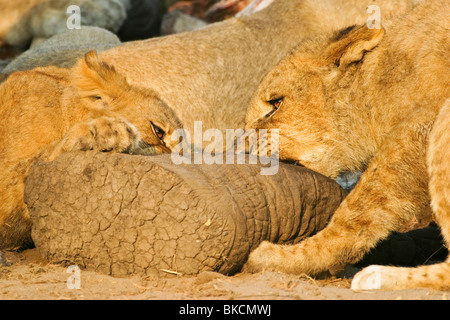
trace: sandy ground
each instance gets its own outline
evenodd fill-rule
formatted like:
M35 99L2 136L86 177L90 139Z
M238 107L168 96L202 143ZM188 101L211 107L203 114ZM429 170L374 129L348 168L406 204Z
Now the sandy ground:
M350 289L350 280L337 278L324 280L316 280L303 276L297 276L271 272L256 274L240 274L230 277L212 272L205 272L195 277L187 277L176 275L169 275L163 278L116 278L86 270L79 270L79 282L75 281L75 273L68 273L68 269L62 266L50 264L40 257L36 248L19 253L8 252L3 254L3 261L11 265L0 267L0 299L92 300L102 299L141 300L155 299L162 300L207 300L211 299L232 300L290 300L294 299L307 300L447 300L450 292L446 292L424 289L416 289L396 291L373 291L355 292ZM74 288L79 283L79 289Z

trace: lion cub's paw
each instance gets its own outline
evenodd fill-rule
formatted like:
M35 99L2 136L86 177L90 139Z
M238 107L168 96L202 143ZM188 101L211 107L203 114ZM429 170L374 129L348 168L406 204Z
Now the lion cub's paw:
M403 287L404 277L408 274L405 272L405 268L392 267L373 265L363 269L363 270L357 273L354 277L351 284L351 290L388 290L399 289Z
M244 266L242 271L246 273L255 273L274 269L273 268L273 264L276 253L279 248L275 245L267 241L263 241L255 250L250 253L248 260Z
M352 281L351 286L351 290L377 290L381 288L381 267L374 265L366 268L356 274Z
M108 117L105 116L78 123L72 127L64 138L56 146L48 159L50 161L58 157L61 153L79 150L83 151L92 150L106 151L125 152L129 152L137 148L140 140L140 134L136 127L124 119L120 118Z

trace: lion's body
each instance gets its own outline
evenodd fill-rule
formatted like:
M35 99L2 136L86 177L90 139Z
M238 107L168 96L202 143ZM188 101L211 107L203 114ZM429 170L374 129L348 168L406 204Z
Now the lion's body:
M203 131L213 128L221 130L243 128L246 109L253 93L265 74L272 68L299 43L309 37L325 33L357 23L363 23L369 18L366 9L368 3L364 0L276 0L268 7L251 15L238 18L232 18L196 31L140 41L128 42L99 54L101 58L127 77L130 84L149 89L157 93L156 98L165 102L193 135L194 121L202 121ZM28 56L26 61L18 61L7 71L22 70L32 65L51 65L68 57L73 60L74 55L67 52L67 48L58 56L58 47L51 48L51 55L43 53L33 61L33 57ZM383 15L383 21L410 11L420 0L377 0ZM68 37L62 44L70 46L72 38ZM79 51L80 45L75 43L74 51Z
M347 170L365 170L358 184L334 214L329 226L315 236L296 246L280 247L265 243L251 255L247 266L248 270L275 269L298 273L306 272L311 274L357 261L376 244L413 217L427 212L431 197L436 218L449 244L450 207L448 201L449 161L442 160L450 147L448 140L449 128L444 111L439 117L439 132L429 151L435 161L426 164L429 134L440 110L450 95L450 60L449 3L445 0L426 2L404 17L397 20L387 30L386 35L383 29L369 29L365 26L350 28L330 38L319 38L299 47L265 78L256 93L247 115L247 128L280 128L280 157L295 160L307 167L333 178ZM416 281L392 281L390 269L373 269L381 275L380 288L395 288L422 286L450 288L449 265L444 263L439 274L437 265L432 274L441 276L440 280ZM357 277L354 282L354 288L367 288L371 282ZM429 180L427 170L441 172L440 177ZM408 269L408 275L414 276L420 273L419 269ZM436 187L436 179L441 179L442 186Z
M127 43L101 53L100 57L117 68L117 70L126 75L130 83L152 89L171 107L189 131L193 132L194 121L203 121L203 131L212 128L221 130L237 128L243 128L246 109L252 96L263 76L299 43L309 37L345 27L355 23L364 23L368 16L366 12L367 2L363 0L277 0L267 8L254 14L240 18L232 18L196 31L154 39ZM408 12L419 1L411 0L401 0L391 1L383 0L379 2L385 20Z
M37 68L33 70L14 73L0 86L0 170L1 174L0 189L0 248L20 247L30 243L30 225L28 213L23 200L25 179L32 164L37 160L52 160L63 152L74 150L112 150L120 152L132 152L138 149L141 139L161 152L167 149L155 135L151 125L157 123L169 136L171 131L182 126L175 116L169 112L163 102L156 103L151 92L141 90L129 86L123 77L112 68L101 62L91 53L71 70L54 67ZM160 124L161 117L168 117L172 119L173 126L169 123Z
M150 120L157 118L156 126L163 129L167 137L173 129L181 126L193 133L194 121L202 121L202 130L213 128L221 130L243 127L245 111L253 92L266 72L272 67L297 44L307 37L367 20L366 0L325 0L318 2L314 0L277 0L267 8L249 16L231 19L194 32L147 40L127 43L101 53L101 59L112 66L121 74L125 75L129 84L139 89L139 97L145 96L145 100L138 103L124 94L127 103L136 105L119 114L140 130L143 139L153 135L144 131L151 127ZM12 74L1 86L0 90L11 92L16 98L1 97L1 110L21 110L25 101L30 108L20 113L14 127L9 125L14 120L6 116L1 119L5 136L0 138L2 147L14 153L14 157L0 158L7 177L0 191L5 192L12 183L17 186L17 194L4 196L8 204L0 213L0 235L3 246L18 245L20 237L14 234L28 235L20 230L19 225L25 225L14 221L20 217L27 221L27 214L22 198L23 180L31 161L36 156L35 151L54 140L58 141L80 117L64 115L53 110L41 113L52 105L70 112L83 110L82 106L69 99L68 92L73 89L71 80L67 80L67 73L62 80L55 79L51 68L31 71L27 73ZM420 0L379 0L385 19L408 12ZM100 85L108 92L123 91L122 87L129 87L121 80L117 80L124 85L118 85L114 80ZM51 153L50 158L65 150L75 148L64 144ZM13 173L4 163L17 167L22 159L29 159ZM37 113L49 116L38 125L34 120ZM55 127L41 125L54 120L59 124ZM89 134L90 124L77 134ZM23 76L24 87L14 84ZM35 75L43 81L33 84ZM27 138L18 138L28 131ZM25 90L28 81L32 87ZM51 74L46 77L38 72ZM40 86L54 89L48 91ZM12 140L13 133L18 141ZM41 61L40 65L49 65ZM26 146L31 141L33 146Z

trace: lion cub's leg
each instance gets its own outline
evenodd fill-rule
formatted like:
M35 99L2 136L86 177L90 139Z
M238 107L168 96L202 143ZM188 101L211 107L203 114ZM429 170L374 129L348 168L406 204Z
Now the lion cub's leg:
M428 133L436 113L425 109L414 112L402 124L397 126L384 141L377 155L373 158L358 184L347 197L336 211L327 227L316 235L296 245L281 246L264 242L251 255L243 271L277 270L290 273L301 273L314 274L356 262L380 241L388 236L391 231L396 230L415 215L424 212L429 203L429 198L427 190L428 178L426 166L426 149Z
M117 117L100 116L96 118L76 123L67 133L63 139L50 144L42 149L30 158L19 161L0 162L0 169L4 175L0 182L0 236L0 249L32 246L31 233L31 224L28 211L23 199L23 195L25 187L25 180L32 165L37 160L52 161L64 152L79 150L100 150L122 152L133 152L140 151L140 134L136 128L124 119Z
M75 124L69 131L64 138L55 145L51 146L45 153L49 156L44 155L40 157L49 161L58 157L61 153L78 150L100 150L105 151L128 152L138 148L138 143L140 140L140 133L133 125L124 119L115 117L103 116Z
M28 160L23 161L5 162L0 161L0 171L3 175L0 181L0 212L0 249L22 249L32 246L31 231L31 223L25 203L23 201L23 196L25 184L23 176L27 175L32 162Z
M450 98L444 107L441 111L430 135L430 141L428 151L428 169L430 177L429 186L429 190L431 198L431 203L435 218L441 229L447 248L450 248ZM402 268L375 266L371 266L365 269L356 275L352 283L352 289L399 289L417 287L424 287L448 290L450 289L450 256L446 262L434 265L427 266L423 266L416 268Z

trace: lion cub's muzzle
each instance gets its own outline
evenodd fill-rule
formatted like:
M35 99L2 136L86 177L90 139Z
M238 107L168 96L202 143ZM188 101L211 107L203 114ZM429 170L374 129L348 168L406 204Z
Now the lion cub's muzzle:
M155 145L151 145L145 141L144 140L140 140L137 146L131 150L130 151L129 153L135 155L147 155L145 156L156 155L166 153L170 153L171 151L167 146L160 144Z

